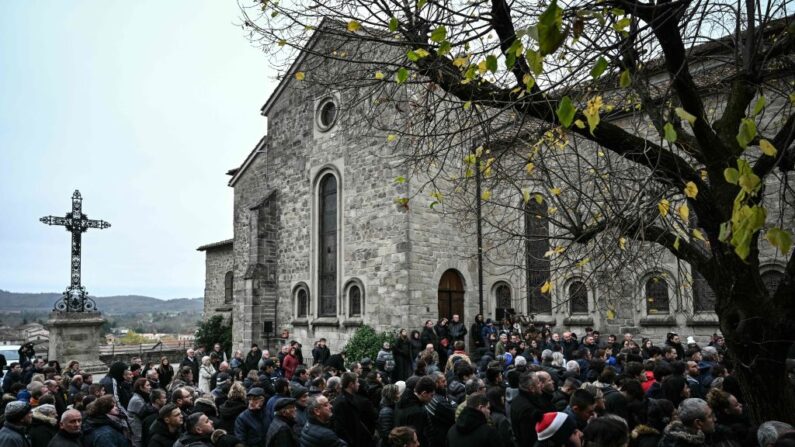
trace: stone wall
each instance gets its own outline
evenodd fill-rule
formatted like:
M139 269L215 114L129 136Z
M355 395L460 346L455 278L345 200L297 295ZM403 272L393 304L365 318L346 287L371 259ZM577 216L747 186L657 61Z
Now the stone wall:
M231 241L223 244L206 248L201 248L205 253L205 277L204 308L203 317L205 320L215 315L222 315L226 318L229 318L232 306L232 302L227 303L225 300L225 277L228 272L233 271L233 249Z

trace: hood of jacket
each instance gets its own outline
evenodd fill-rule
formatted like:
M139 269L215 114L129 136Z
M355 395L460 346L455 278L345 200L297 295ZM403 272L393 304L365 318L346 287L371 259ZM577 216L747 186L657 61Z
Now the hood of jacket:
M241 413L246 410L248 404L244 401L230 399L225 401L218 410L221 418L227 419L236 417Z
M32 423L36 423L45 425L53 427L58 427L58 422L57 418L47 416L41 413L36 412L32 412Z
M705 445L705 434L700 431L693 433L686 428L682 422L678 421L672 421L664 430L664 436L676 441L682 442L693 445Z
M466 435L473 432L483 425L487 424L487 420L485 414L478 410L470 407L464 407L455 424L456 428L459 433Z

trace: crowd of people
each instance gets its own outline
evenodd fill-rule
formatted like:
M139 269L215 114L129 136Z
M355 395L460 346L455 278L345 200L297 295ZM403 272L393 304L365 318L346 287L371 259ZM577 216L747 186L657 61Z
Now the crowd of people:
M189 349L179 365L172 365L164 356L157 365L133 358L130 363L116 362L98 383L73 360L62 367L56 360L44 361L27 351L20 353L20 361L11 364L2 381L3 394L0 406L0 447L200 447L204 446L307 447L488 447L746 447L795 447L795 429L785 422L769 421L754 427L743 409L744 395L724 354L723 340L717 335L705 346L671 332L659 347L645 338L638 342L632 334L602 336L589 328L580 336L570 331L559 333L546 326L523 328L509 320L495 322L478 317L469 328L457 317L426 322L422 330L400 330L393 343L385 343L373 358L349 359L344 351L333 354L322 338L311 348L311 359L304 359L302 345L292 340L273 353L254 344L245 355L240 350L228 355L217 343L211 350Z

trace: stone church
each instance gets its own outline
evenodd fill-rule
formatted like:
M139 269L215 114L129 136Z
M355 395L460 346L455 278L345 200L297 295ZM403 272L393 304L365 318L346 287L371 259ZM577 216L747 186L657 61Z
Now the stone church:
M273 346L283 333L303 343L306 356L314 340L326 338L333 352L338 351L357 328L366 323L377 330L420 329L425 320L460 314L468 327L481 311L486 318L500 318L508 312L530 315L561 330L572 329L581 335L585 327L594 327L604 334L628 332L651 336L658 344L668 330L703 340L718 330L716 317L710 310L710 290L696 279L691 288L683 286L683 274L673 261L635 272L595 271L588 275L553 270L543 254L549 251L550 223L545 219L526 219L524 232L535 237L524 249L535 251L532 273L496 265L485 265L480 272L475 241L470 233L461 231L462 219L431 209L426 203L406 206L393 198L416 187L405 165L394 159L395 145L389 143L385 133L362 128L354 113L344 113L350 93L306 87L292 75L308 62L306 52L300 55L260 111L267 120L267 132L229 176L228 186L234 189L233 238L198 247L206 256L205 318L220 314L233 323L234 349L247 349L252 342ZM768 261L763 270L763 278L772 288L782 274L784 264ZM535 291L548 280L553 284L551 299L539 299ZM620 287L605 284L618 277L622 278ZM408 184L396 185L393 178L408 178ZM544 215L544 210L529 210L530 215Z

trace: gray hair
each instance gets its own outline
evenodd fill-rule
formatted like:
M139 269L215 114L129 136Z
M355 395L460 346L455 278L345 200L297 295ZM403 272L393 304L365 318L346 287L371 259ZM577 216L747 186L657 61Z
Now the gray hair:
M781 435L794 429L792 425L778 421L772 420L762 423L759 427L757 433L757 440L760 447L767 447L775 443Z
M551 361L552 366L561 367L563 367L565 361L563 353L559 352L553 352L552 355L552 363Z
M544 349L541 354L541 355L542 360L552 359L553 358L553 354L552 350L548 349Z
M538 379L535 372L529 371L520 375L519 379L518 388L526 391L538 385Z
M688 398L681 402L678 408L678 417L683 424L690 427L694 421L698 419L704 419L708 413L709 407L705 400L698 398Z
M476 377L473 377L466 382L465 387L465 392L466 396L479 392L481 387L484 386L483 380Z
M571 360L566 363L566 370L569 371L573 371L580 372L580 366L575 360Z
M320 407L320 402L318 401L322 398L326 398L327 400L326 396L321 395L317 395L310 398L305 411L307 415L314 415L315 410L319 407Z
M326 385L326 389L330 391L338 391L341 385L341 378L337 376L332 376L327 380Z
M61 415L60 420L61 423L65 422L67 417L71 415L76 415L81 417L82 419L82 415L80 411L72 409L68 410L67 410Z
M444 375L442 372L438 371L435 371L429 374L429 375L434 382L434 383L438 382L438 381L440 377L444 377Z

